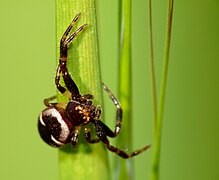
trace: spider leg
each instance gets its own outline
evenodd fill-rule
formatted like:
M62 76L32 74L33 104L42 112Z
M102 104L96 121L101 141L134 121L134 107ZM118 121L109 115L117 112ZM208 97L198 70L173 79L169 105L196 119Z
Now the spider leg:
M71 142L74 148L77 144L78 142L78 137L80 133L80 127L76 127L78 128L75 128L72 135Z
M79 18L81 14L82 13L78 13L73 19L71 23L66 30L63 35L61 41L61 43L65 41L68 35L72 28L75 24Z
M71 77L66 66L66 61L62 61L61 64L61 69L63 74L63 78L66 86L67 88L71 93L73 97L80 97L79 89L78 88L76 84L72 78Z
M82 31L84 30L87 25L88 24L84 24L81 26L71 35L70 36L67 40L66 39L64 44L66 44L66 45L72 42L75 37Z
M107 137L107 133L105 128L107 127L109 130L109 128L100 121L95 121L94 123L96 130L97 136L99 137L100 141L102 141L104 144L110 151L115 153L121 157L125 159L132 158L132 157L137 155L148 149L151 146L149 145L148 145L140 149L134 151L130 153L126 153L126 152L114 146L110 145L110 143Z
M91 139L93 138L91 138L90 128L86 127L87 128L84 128L85 137L88 143L92 143L91 144L100 142L100 139L96 138Z
M56 105L58 103L51 103L49 102L55 99L56 99L56 95L53 96L45 99L44 100L44 105L48 107L51 107Z
M56 71L55 83L57 88L62 94L66 92L66 88L65 88L59 83L60 81L61 67L59 64Z
M98 105L96 108L96 110L94 120L99 120L100 118L101 112L102 114L102 110L101 106Z
M63 95L69 99L71 99L72 95L67 89L66 91L66 88L62 86L59 82L60 82L60 74L61 72L60 65L58 65L55 79L55 83L57 88ZM45 105L45 102L44 103Z
M78 88L74 81L71 77L68 71L67 66L67 60L68 44L72 42L72 41L78 34L80 32L88 25L86 24L85 24L80 27L68 38L67 37L71 29L78 19L80 14L79 13L72 21L72 22L67 29L64 34L61 40L60 45L60 57L59 64L61 72L62 72L64 81L67 88L72 94L73 97L79 97L80 95ZM64 91L64 89L60 87L59 86L60 90ZM57 72L59 72L58 70L57 68Z
M149 148L151 146L149 145L148 145L140 149L134 151L130 153L126 153L126 152L114 146L110 145L108 140L104 142L103 142L110 151L115 153L121 157L125 159L131 158L143 152Z
M103 88L107 93L110 97L113 103L116 107L117 111L116 118L116 124L114 132L114 135L112 136L109 137L116 137L119 133L121 129L122 117L122 110L121 106L119 102L116 98L112 93L108 87L103 82L102 84Z
M63 102L55 103L51 103L49 102L57 98L56 94L55 96L54 96L44 99L44 105L48 107L53 107L65 109L67 105L67 103Z
M93 98L93 95L89 94L84 94L86 95L82 95L80 98L81 101L90 100L94 99Z

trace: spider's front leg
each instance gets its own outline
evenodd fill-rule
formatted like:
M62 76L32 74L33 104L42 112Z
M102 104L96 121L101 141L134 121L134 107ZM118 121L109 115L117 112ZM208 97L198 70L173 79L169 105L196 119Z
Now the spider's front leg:
M88 25L86 24L85 24L80 27L72 34L67 38L68 35L72 28L79 18L80 14L79 14L75 16L68 28L66 30L61 39L60 44L60 54L59 65L57 69L57 74L59 74L59 72L62 72L64 81L67 88L72 94L73 97L79 97L80 95L79 90L73 79L71 77L68 71L67 66L67 62L68 46L78 34L80 32ZM64 89L56 87L60 90L62 90L59 92L63 93ZM59 85L59 83L56 83L56 85ZM59 82L59 79L58 80Z
M59 64L56 71L55 83L57 88L62 94L66 92L66 88L65 88L60 84L60 80L61 68L60 64Z

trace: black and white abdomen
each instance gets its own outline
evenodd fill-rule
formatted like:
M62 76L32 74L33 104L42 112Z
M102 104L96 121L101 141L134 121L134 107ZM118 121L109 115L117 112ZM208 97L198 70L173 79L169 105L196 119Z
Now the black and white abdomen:
M46 108L44 111L43 110L39 116L38 121L38 128L41 138L48 144L54 147L60 147L66 144L71 140L72 130L73 129L72 125L68 120L66 117L65 110L60 108L60 109L53 107L48 107L50 108Z

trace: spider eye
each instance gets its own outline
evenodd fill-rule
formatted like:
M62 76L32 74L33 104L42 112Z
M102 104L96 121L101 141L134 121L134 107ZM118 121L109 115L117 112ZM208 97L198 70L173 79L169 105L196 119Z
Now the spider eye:
M39 116L38 121L38 127L39 133L42 139L48 144L54 147L60 147L66 144L70 141L72 132L72 126L71 124L66 117L64 110L65 109L58 109L53 107L49 107L43 111L42 112Z

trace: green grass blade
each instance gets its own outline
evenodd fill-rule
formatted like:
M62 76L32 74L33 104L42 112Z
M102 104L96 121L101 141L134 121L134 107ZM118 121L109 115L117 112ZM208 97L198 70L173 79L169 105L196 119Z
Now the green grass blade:
M102 92L99 61L99 55L97 33L95 2L94 0L56 0L56 31L57 39L56 43L57 51L57 61L58 63L59 51L59 43L62 35L75 15L81 12L81 16L74 29L82 24L87 23L88 25L84 31L79 35L69 47L68 62L68 68L79 89L82 94L86 94L88 93L94 95L94 105L102 105ZM84 139L83 132L82 130L77 149L73 151L71 145L59 150L60 180L106 180L110 178L109 166L106 151L102 144L100 143L93 145L88 144ZM58 101L64 101L62 95L58 94Z
M118 97L119 95L119 100L123 109L123 121L122 128L123 130L117 139L117 145L123 149L127 148L130 152L132 149L132 128L131 124L132 120L132 96L131 65L131 0L122 0L118 1L119 11L119 40L120 38L119 45L119 87L118 85L119 90ZM132 168L133 164L131 159L126 160L116 157L115 164L115 179L124 180L128 180L133 179L133 175Z
M173 10L173 0L169 0L168 15L167 25L166 40L164 56L164 60L162 76L161 92L160 97L158 113L157 120L157 125L155 129L154 143L153 152L152 173L151 180L159 180L159 174L160 158L161 142L161 138L162 124L165 100L166 89L167 79L168 70L169 58L170 45L171 33L172 24Z
M157 124L157 102L156 85L155 73L154 60L154 52L153 41L153 37L152 20L152 4L151 0L149 0L149 36L150 52L150 66L151 72L152 88L152 98L153 108L153 112L154 126L156 130Z

